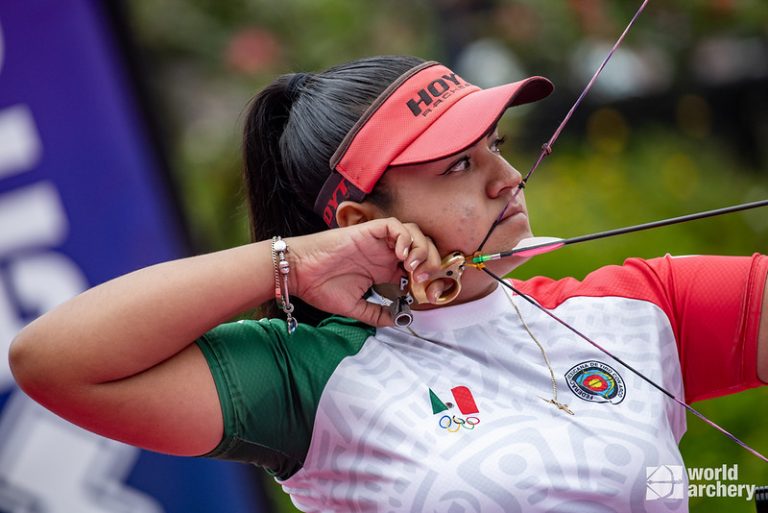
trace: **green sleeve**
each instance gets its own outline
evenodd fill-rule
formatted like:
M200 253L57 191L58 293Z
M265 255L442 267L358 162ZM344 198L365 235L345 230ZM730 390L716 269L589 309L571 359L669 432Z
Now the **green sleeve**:
M213 451L203 456L252 463L263 467L281 479L289 477L301 468L309 447L317 406L326 383L342 359L358 352L367 338L374 333L374 329L351 319L332 317L315 327L301 324L291 336L287 334L285 322L276 318L222 324L196 340L208 363L216 385L224 419L224 434L220 443Z

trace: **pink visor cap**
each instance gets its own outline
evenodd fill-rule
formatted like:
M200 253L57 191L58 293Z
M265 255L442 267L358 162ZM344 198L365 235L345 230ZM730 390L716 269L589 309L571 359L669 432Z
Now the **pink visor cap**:
M330 160L330 166L333 170L319 193L313 210L321 216L329 227L336 227L336 208L345 200L361 201L369 194L388 167L429 162L447 157L463 150L477 142L496 124L507 108L539 100L549 95L555 89L548 79L541 77L532 77L513 83L486 89L470 84L446 67L436 62L425 62L402 75L377 98L348 133Z

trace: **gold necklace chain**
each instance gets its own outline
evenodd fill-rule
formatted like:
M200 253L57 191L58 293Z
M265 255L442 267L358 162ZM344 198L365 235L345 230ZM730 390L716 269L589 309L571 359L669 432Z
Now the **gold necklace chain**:
M565 404L558 401L558 393L556 380L553 369L543 346L533 334L524 319L518 307L511 296L505 291L502 291L509 300L513 307L523 327L539 349L548 368L550 374L552 385L553 397L549 399L539 396L538 397L546 402L555 406L559 409L571 415L575 415L575 413Z
M575 415L568 405L558 401L558 393L555 375L545 350L543 346L533 334L524 319L518 307L511 297L506 291L502 291L512 305L524 329L538 347L542 355L551 377L553 397L549 399L539 396L538 397L547 403L555 406L560 410L571 415ZM436 342L416 333L409 325L406 329L415 337L434 343Z

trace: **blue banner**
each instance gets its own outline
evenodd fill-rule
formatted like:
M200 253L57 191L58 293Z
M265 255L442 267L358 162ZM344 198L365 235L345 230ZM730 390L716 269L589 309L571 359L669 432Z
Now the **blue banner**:
M83 290L114 277L157 262L185 256L185 241L156 150L151 143L110 19L99 0L20 0L0 2L0 346L6 355L11 340L25 323ZM151 513L192 511L251 512L265 511L253 472L246 465L165 456L142 451L92 434L68 424L34 403L14 387L6 357L0 359L0 512Z

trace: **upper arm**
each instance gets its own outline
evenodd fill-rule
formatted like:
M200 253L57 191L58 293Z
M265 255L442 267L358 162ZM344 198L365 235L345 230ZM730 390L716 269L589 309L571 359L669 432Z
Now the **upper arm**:
M98 421L110 437L148 449L171 454L191 456L204 454L215 448L221 439L223 431L222 413L215 384L208 365L199 347L195 344L191 344L175 356L133 377L105 384L92 396L96 406L102 399L105 403L120 404L118 408L104 408L104 417Z
M217 445L222 435L222 415L214 381L201 351L197 345L191 344L180 352L149 369L129 377L105 383L47 383L43 380L23 387L30 396L57 414L86 429L107 437L150 450L179 455L196 455L206 453Z
M661 304L670 318L677 341L685 387L686 399L691 402L734 393L761 385L758 372L761 313L764 300L766 276L768 272L768 258L755 254L750 257L712 256L669 258L654 261L653 267L660 286L665 292Z
M758 376L762 382L768 383L768 279L767 277L764 291L762 304L758 343L758 362L757 360Z
M734 393L761 385L758 373L760 327L768 260L765 256L755 254L750 257L717 256L713 257L670 258L657 262L656 271L667 292L668 310L677 339L687 398L691 402Z

